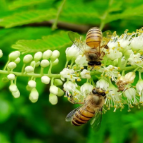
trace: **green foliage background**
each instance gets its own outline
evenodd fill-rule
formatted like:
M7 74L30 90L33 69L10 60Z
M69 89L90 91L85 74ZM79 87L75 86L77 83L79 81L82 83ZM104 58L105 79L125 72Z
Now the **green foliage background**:
M143 26L143 0L75 0L21 0L0 0L0 47L3 51L4 55L0 60L0 67L2 69L7 60L9 53L15 49L17 49L24 53L32 53L40 50L41 51L48 49L52 50L57 49L61 51L60 60L60 64L53 69L53 72L58 73L63 69L65 62L65 50L71 43L67 35L67 31L71 30L84 35L90 27L97 26L103 28L103 31L108 30L115 31L119 34L123 33L126 28L131 32ZM48 100L49 88L40 82L40 79L37 79L37 88L40 94L40 97L37 103L31 103L28 99L29 94L26 90L26 86L29 78L18 78L17 83L19 90L20 88L21 95L19 99L14 99L8 90L9 83L6 83L2 81L3 76L1 74L0 76L0 143L53 143L58 142L67 143L79 143L83 142L90 143L143 143L143 108L134 107L131 112L127 113L127 107L121 112L118 110L114 113L112 109L105 114L103 116L102 124L99 132L93 132L88 123L81 127L75 127L65 122L65 118L68 112L72 110L75 106L69 103L64 97L60 97L58 104L54 106L50 104ZM21 61L16 70L20 70L22 63ZM58 28L56 30L55 28L56 23Z

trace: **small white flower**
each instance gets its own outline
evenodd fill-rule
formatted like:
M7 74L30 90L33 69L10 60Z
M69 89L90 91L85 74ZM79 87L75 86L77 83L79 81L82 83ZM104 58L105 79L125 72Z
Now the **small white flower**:
M142 66L143 64L143 63L140 53L135 54L132 52L128 60L131 65L135 65Z
M72 46L67 48L66 51L66 56L68 60L75 60L77 57L81 52L79 48L75 45L73 44Z
M9 59L11 60L15 60L20 56L20 52L19 51L15 51L9 54Z
M47 76L42 76L41 78L41 82L45 84L49 84L50 82L50 78Z
M3 53L1 49L0 50L0 59L3 55Z
M36 54L35 52L34 59L36 61L40 61L42 57L42 52L37 52Z
M134 88L130 88L128 89L124 92L124 96L127 98L128 104L132 105L131 104L133 101L133 104L135 100L136 102L136 96L135 98L136 94L136 90Z
M108 92L106 95L107 98L105 99L105 103L108 107L110 110L110 107L115 107L116 110L117 106L119 106L121 99L121 95L119 91L118 93L118 88L114 87L116 86L111 85L110 87L109 85Z
M50 93L52 93L56 95L58 94L58 87L57 87L53 85L51 86L50 87Z
M137 37L132 38L130 46L132 49L133 50L138 51L139 50L143 50L143 39L142 41L143 37L142 35Z
M135 78L135 72L130 72L125 75L125 79L123 80L128 81L128 83L133 83Z
M14 80L15 79L15 75L14 74L10 74L6 77L10 80Z
M49 98L49 102L53 105L57 104L58 100L58 97L55 95L51 93L50 92Z
M91 93L93 89L93 85L92 85L88 83L85 83L80 87L81 95L82 93L85 98L88 94L89 96L89 93Z
M45 67L49 66L49 61L45 59L41 61L41 67L45 68Z
M15 84L11 84L9 87L9 90L12 92L16 92L18 89L16 85Z
M86 60L86 56L84 55L85 56L80 55L76 58L75 63L81 67L86 66L87 66L88 61Z
M76 89L77 85L74 81L74 83L70 81L66 81L68 82L65 82L63 86L65 91L69 92L68 93L72 92Z
M65 77L66 78L72 80L72 81L76 79L76 77L74 77L74 70L72 69L65 68L60 72L61 78L63 81Z
M16 92L12 92L13 97L15 98L19 98L20 97L20 93L18 89Z
M109 84L106 80L102 79L98 80L96 83L96 87L102 89L106 91L109 86Z
M31 66L27 66L26 68L25 66L25 71L28 73L30 73L34 72L34 68Z
M38 90L37 92L36 88L32 88L32 89L29 96L30 101L33 103L37 102L39 95Z
M52 53L51 57L50 57L52 61L54 61L59 57L60 53L58 50L54 50Z
M16 68L16 63L14 62L10 62L7 66L9 69L14 70L12 69Z
M20 61L20 58L19 57L14 61L17 65Z
M52 64L53 66L58 64L59 63L59 59L56 59Z
M27 64L31 62L33 58L31 54L27 54L29 55L25 55L23 59L23 61L26 65Z
M36 82L33 80L32 80L28 81L28 83L29 87L34 88L36 87Z
M136 88L140 96L143 95L143 80L139 80L136 85Z
M52 53L52 51L50 50L48 50L44 52L43 55L43 59L49 59L51 57Z
M90 73L91 72L85 69L80 73L80 74L82 78L85 78L90 79L91 78Z
M111 65L107 66L109 67L100 68L102 69L98 70L102 72L102 75L106 74L104 75L107 76L111 78L113 78L111 79L115 81L116 79L117 76L118 78L118 67L113 66Z

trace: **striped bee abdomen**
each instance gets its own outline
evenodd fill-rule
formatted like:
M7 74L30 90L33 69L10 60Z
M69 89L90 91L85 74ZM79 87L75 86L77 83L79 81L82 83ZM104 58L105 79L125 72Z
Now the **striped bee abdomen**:
M100 45L102 37L102 33L101 33L100 29L99 29L95 27L93 28L92 28L87 32L86 39L86 43L89 47L94 48L98 47Z
M82 107L77 111L75 113L72 119L72 124L76 126L79 126L83 124L87 123L87 121L88 121L95 115L95 111L88 106L85 108L84 106Z

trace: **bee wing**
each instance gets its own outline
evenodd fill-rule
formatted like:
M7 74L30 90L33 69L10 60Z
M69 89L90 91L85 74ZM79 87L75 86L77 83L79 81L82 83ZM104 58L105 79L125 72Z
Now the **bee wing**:
M71 121L74 114L77 110L80 110L78 109L82 106L78 107L70 112L71 113L67 113L69 114L67 115L65 120L68 122Z
M75 43L76 38L77 39L81 39L81 37L78 33L70 31L69 30L68 35L69 37L72 42Z
M101 45L105 45L106 46L110 40L113 34L112 33L110 30L108 30L102 33L102 41Z
M90 123L92 128L96 131L98 131L100 129L102 118L102 108L96 112L94 117L93 118Z

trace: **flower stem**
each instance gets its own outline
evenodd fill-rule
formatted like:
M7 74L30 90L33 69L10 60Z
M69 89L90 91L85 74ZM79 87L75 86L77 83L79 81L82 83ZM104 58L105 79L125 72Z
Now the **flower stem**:
M142 79L141 74L141 72L139 72L139 79L141 80Z
M69 61L67 59L65 66L66 69Z
M25 63L22 68L22 73L24 73L25 65Z
M51 74L52 64L52 63L51 61L49 69L48 74Z
M17 76L29 77L34 76L32 77L38 78L39 77L40 79L41 75L41 74L30 73L24 74L20 72L10 72L16 75ZM61 75L59 74L53 74L49 73L51 74L42 74L45 76L57 78L61 78ZM9 74L9 71L4 70L0 70L0 74Z
M52 30L55 30L57 28L57 24L58 20L63 8L66 1L67 0L63 0L60 6L59 7L56 17L56 18L52 26Z
M3 69L4 70L6 70L7 66L8 65L10 61L8 60L6 64Z

